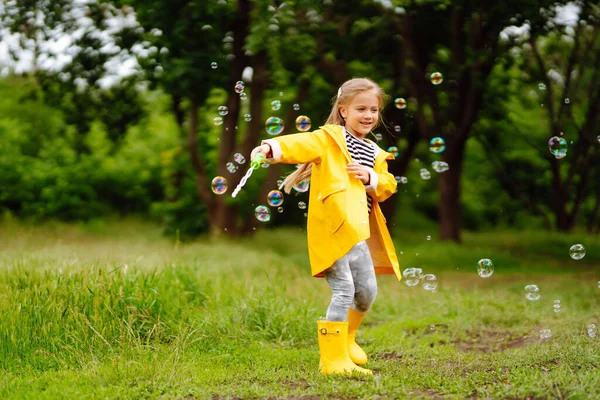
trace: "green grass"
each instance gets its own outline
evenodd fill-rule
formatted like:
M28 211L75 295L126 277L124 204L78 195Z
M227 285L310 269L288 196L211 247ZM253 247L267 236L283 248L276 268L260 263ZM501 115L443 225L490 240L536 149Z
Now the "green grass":
M319 375L316 320L324 315L331 294L325 280L310 278L304 231L299 229L262 230L252 239L211 241L207 239L182 244L162 237L157 226L129 220L76 225L50 224L39 227L4 221L0 227L0 398L32 399L47 398L183 398L187 399L264 398L314 399L341 398L573 398L600 398L600 337L588 337L587 326L593 323L600 327L600 238L583 234L564 235L548 232L465 233L463 245L439 242L433 232L397 232L396 243L402 268L413 265L438 276L439 288L433 293L397 282L392 276L379 276L379 295L359 334L359 341L370 356L368 367L376 372L370 379ZM497 270L490 279L481 279L476 273L476 262L485 257L493 259ZM525 299L522 288L529 283L539 284L543 296L534 303ZM584 260L576 261L569 258L568 250L573 243L583 243L588 250ZM553 337L542 341L539 336L540 329L550 329ZM553 312L553 300L561 300L561 313Z

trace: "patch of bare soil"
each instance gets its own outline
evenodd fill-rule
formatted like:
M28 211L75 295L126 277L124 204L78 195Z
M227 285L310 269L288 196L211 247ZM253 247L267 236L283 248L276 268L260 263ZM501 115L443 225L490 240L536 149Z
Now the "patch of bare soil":
M288 388L293 389L306 389L310 387L310 386L308 383L304 382L299 382L285 381L287 382L282 382L282 385Z
M411 392L410 391L411 398L421 398L434 399L438 399L440 400L445 399L441 393L436 391L432 389L426 389L424 390L415 390Z
M374 354L374 357L377 358L384 360L398 360L402 358L402 354L401 354L394 352L382 352Z
M466 331L467 338L456 338L451 341L459 350L467 352L492 353L517 348L523 347L536 341L535 339L528 335L522 336L515 336L515 334L510 332L498 332L485 330L483 331Z

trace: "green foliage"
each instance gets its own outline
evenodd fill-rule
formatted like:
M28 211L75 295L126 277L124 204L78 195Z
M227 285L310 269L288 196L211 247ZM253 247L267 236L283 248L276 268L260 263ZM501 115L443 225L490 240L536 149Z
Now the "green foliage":
M29 80L11 79L0 82L0 93L18 92L18 97L3 95L0 104L0 137L6 150L0 154L0 179L3 183L3 190L0 194L0 207L21 216L39 219L56 218L67 220L82 220L104 216L115 210L122 212L147 212L152 202L162 199L161 173L160 160L157 154L176 145L175 126L171 118L163 115L155 107L160 105L160 98L148 105L148 117L125 133L123 140L116 145L111 140L104 124L98 120L93 123L89 132L80 133L66 123L62 112L47 106L29 95L36 91ZM82 137L89 152L79 154L77 150L77 135Z

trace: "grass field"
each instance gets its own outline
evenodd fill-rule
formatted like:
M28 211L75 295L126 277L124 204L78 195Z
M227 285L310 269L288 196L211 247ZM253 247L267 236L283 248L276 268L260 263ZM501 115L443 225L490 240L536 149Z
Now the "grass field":
M74 225L48 224L37 228L7 221L0 225L0 399L81 398L281 399L494 398L543 399L547 398L600 399L600 338L587 335L590 323L600 327L600 237L583 234L562 235L546 232L465 233L464 245L437 242L435 232L397 232L395 240L402 269L413 265L437 276L440 285L434 293L398 282L391 276L379 276L379 295L357 338L370 357L368 365L376 374L368 378L323 377L317 372L318 359L316 320L324 315L331 294L325 280L310 278L304 231L299 229L262 230L253 239L212 241L207 238L184 244L162 237L157 226L129 220ZM491 258L497 267L492 277L482 280L475 271L479 258ZM584 259L576 261L569 258L569 246L582 242L588 250ZM540 286L542 297L536 302L524 298L524 285L532 283ZM551 338L540 339L541 329L551 329ZM561 312L554 312L555 300L560 300Z

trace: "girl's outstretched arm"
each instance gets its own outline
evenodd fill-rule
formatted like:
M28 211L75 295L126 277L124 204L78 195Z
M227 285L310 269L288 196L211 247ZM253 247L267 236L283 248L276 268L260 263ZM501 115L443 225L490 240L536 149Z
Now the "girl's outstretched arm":
M319 163L322 155L327 145L327 134L320 129L315 131L310 132L293 134L271 139L263 140L261 144L266 144L270 146L271 150L271 157L267 159L268 162L273 163L300 164L312 162Z

